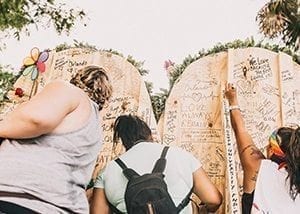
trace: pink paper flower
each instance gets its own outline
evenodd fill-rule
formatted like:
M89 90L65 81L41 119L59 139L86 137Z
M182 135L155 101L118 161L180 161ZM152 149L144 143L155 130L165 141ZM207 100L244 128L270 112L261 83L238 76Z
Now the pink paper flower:
M167 71L170 66L174 66L176 64L169 59L164 62L164 67L166 71Z

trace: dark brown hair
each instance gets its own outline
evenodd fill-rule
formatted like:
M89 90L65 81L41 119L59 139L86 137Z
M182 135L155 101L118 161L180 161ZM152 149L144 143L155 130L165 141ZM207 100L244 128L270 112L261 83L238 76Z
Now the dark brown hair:
M292 199L295 200L297 196L300 192L300 127L296 128L282 127L278 129L277 133L278 143L281 149L285 154L285 161L287 165L286 168L288 175L287 179L289 178L290 182L289 187L289 192Z
M147 124L141 119L137 116L129 115L122 115L117 118L114 124L114 129L113 140L114 144L118 143L119 141L117 140L121 139L122 143L127 151L128 150L134 145L138 143L140 141L151 141L153 140L151 130Z
M106 100L107 101L110 97L112 93L112 87L108 77L105 70L103 68L96 66L87 66L77 72L75 76L70 80L70 84L71 83L85 91L89 96L91 100L92 100L98 104L100 111L103 107Z

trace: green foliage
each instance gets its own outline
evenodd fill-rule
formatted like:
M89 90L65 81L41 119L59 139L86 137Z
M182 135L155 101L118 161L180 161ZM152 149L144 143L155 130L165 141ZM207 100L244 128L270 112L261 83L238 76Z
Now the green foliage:
M0 0L0 30L8 33L12 31L14 36L18 39L20 39L20 34L23 32L29 34L28 26L34 25L37 29L39 25L46 27L50 27L48 26L52 23L54 27L59 34L64 32L68 33L78 19L82 20L86 15L83 10L76 10L72 8L68 8L66 4L60 3L56 3L55 0Z
M112 49L104 49L101 51L105 51L119 56L125 58L124 55L117 51Z
M126 59L126 60L134 66L139 72L142 76L144 76L150 72L148 70L143 68L144 62L145 61L138 61L134 59L131 55L128 55ZM103 51L109 52L111 53L122 57L125 58L124 55L115 50L111 49L103 49Z
M267 43L263 44L262 41L255 43L254 39L251 36L250 40L249 38L244 41L240 40L235 40L235 41L224 44L219 43L212 48L213 49L205 50L203 49L193 56L189 55L184 59L182 64L178 65L175 66L175 69L170 78L170 91L173 86L175 82L178 78L183 72L186 68L189 65L193 62L205 56L218 53L221 52L226 51L229 49L234 49L252 47L257 47L267 49L276 52L283 52L291 56L292 56L293 60L297 62L299 65L299 58L296 54L296 53L286 47L281 47L278 45L272 45Z
M152 106L154 114L156 121L158 121L161 115L162 114L165 107L166 97L167 99L169 91L166 89L160 89L160 92L155 94L153 94L153 84L154 83L145 81L145 84L148 92L150 96Z
M271 0L263 6L258 13L256 19L258 23L260 31L265 36L269 38L279 38L289 47L295 51L299 50L300 46L300 0Z
M127 60L129 62L135 67L138 69L139 73L143 76L149 73L149 71L143 68L144 62L145 61L136 61L135 58L134 60L132 56L128 55Z
M8 100L7 99L7 94L9 90L13 89L13 85L15 82L17 78L17 76L12 73L7 66L5 67L4 67L0 65L0 104L4 101Z
M80 42L76 40L72 40L74 41L74 44L72 45L68 45L70 44L64 43L59 45L54 48L56 52L62 51L65 50L72 48L80 48L87 49L93 51L97 51L98 49L97 50L96 46L88 44L89 43Z
M117 51L112 49L98 49L96 46L88 44L89 43L80 42L76 40L74 40L74 44L73 45L69 45L66 43L61 44L55 47L55 49L57 52L72 48L82 48L87 49L93 51L104 51L120 56L124 58L136 68L142 76L143 76L149 73L149 71L148 70L143 68L144 62L145 61L138 61L136 60L131 56L124 57L124 55Z
M163 112L165 107L165 103L168 96L174 84L179 77L190 64L199 59L206 56L215 54L226 51L229 49L234 49L252 47L257 47L267 49L276 52L283 52L293 57L293 60L299 64L300 58L292 50L286 47L281 47L278 45L272 45L267 43L263 44L262 42L255 43L254 38L249 38L244 41L240 40L235 40L235 41L224 44L219 43L212 48L208 50L203 50L205 49L200 50L197 54L193 55L189 55L183 60L182 64L176 65L174 71L171 73L169 81L170 86L169 90L163 89L159 93L153 94L152 90L148 90L150 95L155 116L158 121L160 116Z
M158 121L163 112L165 108L165 106L166 100L169 95L169 90L160 88L160 92L153 94L152 93L150 94L151 102L153 109L156 120Z
M151 82L145 81L145 85L147 90L149 94L152 94L153 92L153 83Z

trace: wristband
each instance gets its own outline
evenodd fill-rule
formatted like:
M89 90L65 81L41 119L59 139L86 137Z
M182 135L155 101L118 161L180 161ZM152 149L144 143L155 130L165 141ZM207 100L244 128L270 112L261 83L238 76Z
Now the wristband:
M237 105L231 105L233 106L229 106L229 111L236 110L234 109L240 110L240 107Z

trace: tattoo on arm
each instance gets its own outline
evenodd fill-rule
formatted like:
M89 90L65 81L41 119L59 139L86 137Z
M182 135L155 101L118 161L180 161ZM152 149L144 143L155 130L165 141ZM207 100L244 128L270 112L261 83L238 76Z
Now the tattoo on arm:
M251 177L251 180L255 182L256 182L258 174L258 171L255 171L254 175Z
M242 150L240 153L241 156L247 149L248 149L252 147L256 147L255 146L254 144L250 144L248 145L244 148Z
M260 150L255 147L253 147L252 146L250 155L255 155L260 159L265 159L265 158L263 154Z
M247 145L245 148L244 147L240 153L241 156L246 150L248 150L250 147L251 149L250 155L253 156L251 155L255 155L260 159L265 159L265 158L262 152L253 144L251 144Z

